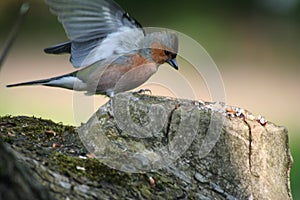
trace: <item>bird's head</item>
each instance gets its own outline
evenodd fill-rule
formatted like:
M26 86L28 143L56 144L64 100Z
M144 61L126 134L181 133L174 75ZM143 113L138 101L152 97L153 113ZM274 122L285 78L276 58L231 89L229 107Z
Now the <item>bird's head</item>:
M165 62L169 64L177 70L178 70L178 65L176 59L178 51L178 38L176 34L172 32L163 31L161 32L156 32L146 35L145 40L148 45L149 45L150 49L150 59L159 65L165 63Z

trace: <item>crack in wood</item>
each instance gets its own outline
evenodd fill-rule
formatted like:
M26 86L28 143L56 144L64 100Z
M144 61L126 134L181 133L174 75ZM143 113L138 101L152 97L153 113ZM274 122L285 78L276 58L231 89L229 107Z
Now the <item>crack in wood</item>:
M171 123L173 119L173 115L176 109L177 110L180 106L180 104L176 104L174 109L171 110L168 120L167 124L166 133L165 138L166 136L166 142L168 146L169 143L169 135L171 127Z
M249 168L251 175L252 173L252 132L250 124L245 120L243 120L247 127L248 127L249 133L249 155L248 160L249 158Z

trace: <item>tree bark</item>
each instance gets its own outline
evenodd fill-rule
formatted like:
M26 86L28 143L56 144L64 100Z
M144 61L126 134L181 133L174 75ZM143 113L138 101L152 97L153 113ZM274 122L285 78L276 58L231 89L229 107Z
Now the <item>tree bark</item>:
M201 199L292 199L290 188L290 172L292 161L289 147L287 130L272 123L258 119L245 110L216 103L208 103L144 95L132 93L124 93L115 96L111 101L103 106L91 117L89 121L77 129L73 127L56 124L48 120L25 117L0 117L0 140L12 147L4 149L1 143L0 185L1 197L5 199L5 194L14 194L17 199ZM20 182L24 190L16 184ZM30 189L33 185L39 189ZM16 165L20 167L7 167Z

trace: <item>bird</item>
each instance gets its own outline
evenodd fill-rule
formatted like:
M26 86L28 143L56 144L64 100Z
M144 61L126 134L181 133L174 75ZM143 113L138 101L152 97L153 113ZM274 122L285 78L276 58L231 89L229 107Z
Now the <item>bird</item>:
M179 69L176 59L178 52L179 43L177 34L173 31L167 30L148 32L143 28L141 24L121 8L117 3L112 0L45 0L53 14L57 16L59 21L63 26L69 41L43 49L46 54L70 54L70 61L74 68L80 68L70 73L50 78L7 85L7 87L38 85L57 87L78 91L84 91L88 95L104 95L111 97L118 93L128 91L138 87L147 81L152 75L156 73L160 65L167 63L177 70Z

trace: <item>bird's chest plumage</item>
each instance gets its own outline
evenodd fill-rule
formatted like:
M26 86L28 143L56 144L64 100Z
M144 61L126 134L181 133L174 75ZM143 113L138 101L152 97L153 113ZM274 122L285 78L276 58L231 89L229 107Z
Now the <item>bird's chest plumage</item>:
M113 92L114 94L125 91L133 89L139 86L149 79L157 70L158 66L154 62L150 62L137 53L133 55L129 55L121 57L117 59L110 64L105 67L100 67L98 73L92 73L97 75L90 78L91 82L88 83L89 87L89 90L93 90L97 93L103 94L108 92Z

